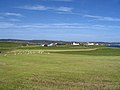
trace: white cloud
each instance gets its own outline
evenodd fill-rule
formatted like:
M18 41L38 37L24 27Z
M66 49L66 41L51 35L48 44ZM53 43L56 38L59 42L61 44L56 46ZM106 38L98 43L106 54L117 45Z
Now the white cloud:
M84 17L92 18L93 19L97 20L110 21L120 21L120 18L107 17L101 16L89 15L84 15Z
M73 8L61 6L62 7L51 7L40 5L37 5L33 6L28 6L18 7L22 9L33 10L44 11L48 10L55 11L68 12L72 12L72 10Z
M16 25L12 23L4 22L0 22L0 27L1 29L10 28L14 28Z
M27 6L19 7L23 9L34 10L48 10L49 8L41 5L37 5L35 6Z
M54 10L58 11L67 12L71 12L73 8L65 7L60 7Z
M4 22L0 22L0 29L7 29L14 30L12 29L16 30L20 29L18 30L120 30L120 26L113 26L111 25L112 26L108 25L94 25L86 24L72 23L65 23L51 24L41 24L37 23L33 24L20 24L12 23Z
M19 13L15 13L7 12L6 13L2 13L2 15L9 16L16 16L21 17L23 15Z
M18 13L12 13L6 12L8 13L4 13L5 15L12 16L22 16L22 14Z

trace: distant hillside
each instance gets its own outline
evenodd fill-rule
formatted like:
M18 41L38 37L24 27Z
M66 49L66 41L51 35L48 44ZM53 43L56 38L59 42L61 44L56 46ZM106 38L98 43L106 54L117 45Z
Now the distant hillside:
M0 42L11 42L20 43L33 44L43 44L56 43L72 43L70 42L63 41L59 41L47 40L26 40L12 39L0 39Z
M16 43L29 44L46 44L55 43L64 44L62 43L67 44L69 44L75 41L68 41L70 42L66 41L59 41L55 40L57 41L51 40L26 40L12 39L0 39L0 42L12 42ZM120 46L120 42L90 42L93 43L97 43L101 45L112 46ZM83 43L83 44L87 42L77 42L79 43Z

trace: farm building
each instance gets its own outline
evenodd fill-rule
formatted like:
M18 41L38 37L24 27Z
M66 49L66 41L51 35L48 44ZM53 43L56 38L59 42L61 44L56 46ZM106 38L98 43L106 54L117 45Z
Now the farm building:
M56 43L52 43L48 44L43 44L40 46L54 46L58 44Z
M81 45L79 43L73 42L72 45Z

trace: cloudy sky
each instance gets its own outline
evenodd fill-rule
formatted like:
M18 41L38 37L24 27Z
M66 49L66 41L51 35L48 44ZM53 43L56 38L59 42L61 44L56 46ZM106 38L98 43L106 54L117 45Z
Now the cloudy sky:
M0 0L0 39L25 39L54 40L75 41L105 41L116 42L120 42L120 0Z

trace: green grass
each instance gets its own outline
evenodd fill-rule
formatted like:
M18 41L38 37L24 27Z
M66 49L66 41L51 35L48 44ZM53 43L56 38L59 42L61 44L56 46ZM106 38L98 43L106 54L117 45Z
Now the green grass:
M8 51L13 50L21 46L21 44L19 44L11 42L0 42L0 52L3 53L7 52Z
M58 51L54 51L54 47L51 51L46 51L50 49L39 49L29 49L31 50L25 49L20 49L6 53L6 57L4 54L0 54L0 90L120 90L120 55L117 55L120 53L120 49L112 49L106 48L94 50L82 51L61 51L58 47ZM42 53L37 53L40 51L45 51ZM54 52L50 52L53 50ZM33 53L28 53L31 52Z
M0 42L0 48L14 48L20 46L22 45L20 44L9 42Z
M120 56L120 49L118 48L99 48L95 50L83 51L65 51L55 52L53 53L65 54L78 55L86 55L99 56Z

